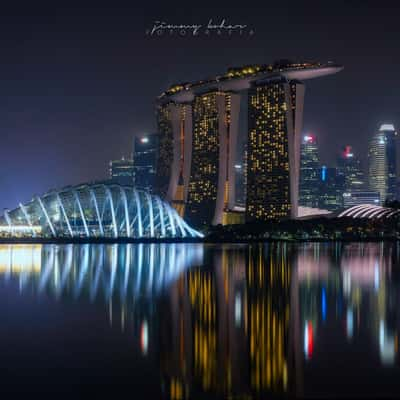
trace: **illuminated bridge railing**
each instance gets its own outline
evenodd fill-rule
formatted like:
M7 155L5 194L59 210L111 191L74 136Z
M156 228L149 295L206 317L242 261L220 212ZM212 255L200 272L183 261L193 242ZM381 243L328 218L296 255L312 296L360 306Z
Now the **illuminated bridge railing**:
M201 233L191 228L168 203L164 202L157 196L136 189L115 184L86 184L52 191L40 196L36 196L29 202L11 211L6 210L4 214L0 219L0 237L18 237L93 238L169 238L202 237Z

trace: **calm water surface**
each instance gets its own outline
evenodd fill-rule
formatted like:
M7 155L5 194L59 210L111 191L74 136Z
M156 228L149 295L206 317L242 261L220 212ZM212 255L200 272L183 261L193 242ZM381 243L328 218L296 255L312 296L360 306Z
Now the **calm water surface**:
M207 245L191 244L101 245L0 245L0 392L13 391L83 394L94 389L114 393L130 390L134 398L260 398L286 395L299 397L400 395L399 342L400 318L400 246L388 243L340 244Z

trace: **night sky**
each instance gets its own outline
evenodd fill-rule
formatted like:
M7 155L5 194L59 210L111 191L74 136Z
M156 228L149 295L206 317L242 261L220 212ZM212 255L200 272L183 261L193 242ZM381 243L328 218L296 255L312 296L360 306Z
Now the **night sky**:
M109 160L129 155L133 134L155 132L154 98L173 83L196 80L223 73L230 66L255 63L268 63L278 59L325 61L332 60L345 66L339 74L306 82L304 132L318 135L322 162L333 163L341 146L349 143L365 163L369 138L382 122L400 125L400 51L400 5L383 1L289 1L285 2L253 1L232 2L228 4L202 2L147 1L123 3L112 1L105 7L83 7L61 6L62 2L22 4L3 6L0 12L0 89L0 189L0 209L11 208L48 189L107 177ZM254 35L215 35L150 37L145 33L158 20L173 24L207 24L211 17L216 23L223 19L232 24L246 24L254 30Z

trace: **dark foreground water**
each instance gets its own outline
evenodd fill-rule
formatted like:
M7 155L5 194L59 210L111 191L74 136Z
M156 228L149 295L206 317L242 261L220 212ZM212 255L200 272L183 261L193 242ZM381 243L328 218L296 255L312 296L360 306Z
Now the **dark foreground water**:
M338 244L211 245L189 244L107 245L0 245L0 395L7 391L46 392L54 396L70 393L72 397L97 392L112 395L130 393L130 398L242 398L283 396L315 397L326 396L400 396L399 341L400 319L400 247L389 243Z

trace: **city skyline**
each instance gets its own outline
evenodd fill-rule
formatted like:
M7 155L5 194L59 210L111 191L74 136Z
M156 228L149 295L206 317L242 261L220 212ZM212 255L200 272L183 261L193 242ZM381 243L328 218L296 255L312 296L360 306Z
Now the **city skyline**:
M40 194L51 188L104 178L109 160L124 156L134 134L150 133L155 130L153 101L160 91L176 82L195 80L231 66L282 58L301 59L336 60L347 67L340 77L308 84L307 89L303 131L317 134L324 146L321 150L321 159L328 163L333 161L329 150L346 141L365 159L368 138L384 120L399 126L394 87L398 78L394 71L397 54L389 51L391 43L397 42L397 33L385 31L382 27L395 26L395 10L370 7L365 3L353 2L345 6L339 3L329 6L312 2L308 4L254 6L250 12L236 8L218 6L188 16L184 8L172 11L162 4L137 10L98 8L63 9L61 13L56 7L46 8L38 4L22 11L8 4L2 16L2 51L7 62L2 65L4 107L0 112L2 144L0 154L3 164L0 184L7 189L0 202L0 208L11 207L21 201L28 201L33 193ZM232 23L245 23L254 28L253 37L148 38L145 32L158 18L174 22L217 20L219 15L226 15L226 20ZM271 24L262 23L265 14L271 16ZM20 186L22 176L26 182Z
M7 2L0 13L0 139L0 316L4 322L0 335L2 392L14 397L53 398L65 393L72 399L98 393L111 398L128 391L136 398L203 399L270 398L395 397L400 394L400 174L399 51L400 3L370 0L307 0L235 2L121 1L72 4L39 0L25 4Z

